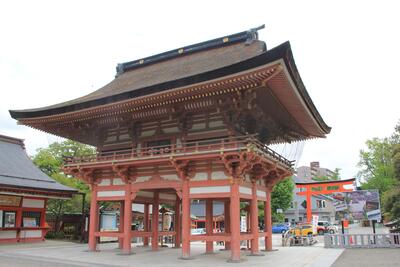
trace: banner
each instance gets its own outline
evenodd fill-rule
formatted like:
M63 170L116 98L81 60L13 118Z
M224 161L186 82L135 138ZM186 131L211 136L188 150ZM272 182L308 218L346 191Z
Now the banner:
M351 220L374 220L381 221L381 212L380 207L379 194L378 190L358 190L353 192L341 193L335 193L331 195L334 199L335 214L336 220L340 220L344 219Z

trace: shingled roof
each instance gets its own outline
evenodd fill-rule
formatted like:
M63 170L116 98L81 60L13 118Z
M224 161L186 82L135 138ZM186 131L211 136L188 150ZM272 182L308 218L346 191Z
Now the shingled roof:
M63 185L57 182L36 167L26 153L23 140L11 137L0 135L0 189L4 190L5 188L10 189L33 190L43 191L70 195L75 192L77 192L77 190L71 188Z
M95 109L99 107L158 94L209 81L221 79L267 66L276 63L284 69L284 77L277 76L268 86L273 88L274 99L278 100L286 110L288 110L297 121L302 121L302 126L306 131L309 137L323 137L330 132L331 128L325 123L307 92L296 66L291 49L290 43L286 42L274 48L267 50L265 42L258 40L257 29L254 29L192 45L179 48L156 55L124 63L117 65L117 74L115 79L103 87L85 96L61 103L45 107L21 110L10 110L10 115L21 123L36 128L35 119L40 123L53 116L68 120L70 116L85 110ZM41 130L57 134L43 126ZM290 87L294 89L283 90L282 86Z

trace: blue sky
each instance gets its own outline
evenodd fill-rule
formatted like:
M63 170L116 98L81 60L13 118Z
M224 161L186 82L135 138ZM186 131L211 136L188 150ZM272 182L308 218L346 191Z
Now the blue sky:
M186 45L234 33L265 24L267 29L260 31L260 37L271 48L287 40L291 43L297 66L308 91L324 119L332 128L332 133L325 139L306 141L299 165L308 165L309 161L319 160L322 166L330 168L341 168L343 178L353 177L357 172L358 153L368 138L389 136L400 117L398 74L400 38L398 32L400 20L396 1L189 1L94 1L7 1L1 1L0 6L0 91L0 133L25 139L28 153L33 154L36 149L59 139L24 126L20 126L8 115L8 110L39 107L64 101L81 96L97 89L113 79L117 63L129 61Z

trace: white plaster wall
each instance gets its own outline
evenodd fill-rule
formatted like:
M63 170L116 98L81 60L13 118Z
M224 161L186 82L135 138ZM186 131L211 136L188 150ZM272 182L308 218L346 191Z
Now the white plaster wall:
M44 204L45 202L44 200L36 199L23 198L22 208L23 207L34 208L44 208Z
M98 191L97 194L98 197L110 197L125 196L125 191L119 190L121 191Z
M101 182L97 185L102 186L107 186L111 185L111 180L109 179L101 179Z
M42 231L40 230L22 230L20 233L20 238L38 238L42 237Z
M114 178L113 181L113 185L124 185L125 184L123 180L120 178Z
M251 195L252 193L252 189L247 187L241 186L239 186L239 192L244 194L248 194Z
M16 238L17 234L17 231L0 231L0 239L3 239Z
M212 171L211 178L213 180L220 180L227 179L227 177L223 171L214 171L213 173Z
M213 186L209 187L194 187L190 188L190 194L210 193L225 193L230 192L230 186Z
M204 172L199 172L201 173L196 173L194 177L190 180L197 181L207 180L208 176L208 174Z

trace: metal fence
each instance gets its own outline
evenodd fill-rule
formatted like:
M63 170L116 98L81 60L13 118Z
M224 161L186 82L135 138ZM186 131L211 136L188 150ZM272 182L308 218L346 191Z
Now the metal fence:
M324 237L325 248L400 248L400 233L392 233L388 234L325 234Z

